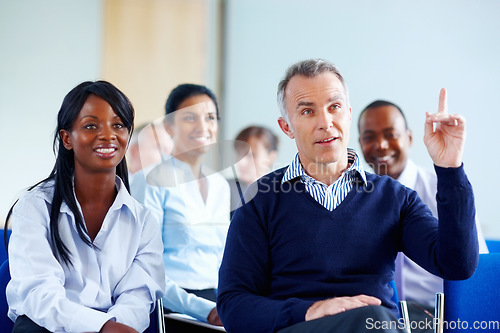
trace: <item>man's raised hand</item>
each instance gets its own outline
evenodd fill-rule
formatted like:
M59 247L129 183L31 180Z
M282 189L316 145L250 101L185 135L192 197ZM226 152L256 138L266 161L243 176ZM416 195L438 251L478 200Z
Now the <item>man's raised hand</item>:
M448 168L451 167L455 168L461 166L463 156L466 134L465 118L458 114L448 114L447 99L447 94L446 89L442 88L440 92L438 111L433 114L426 112L425 127L424 142L431 158L436 166Z

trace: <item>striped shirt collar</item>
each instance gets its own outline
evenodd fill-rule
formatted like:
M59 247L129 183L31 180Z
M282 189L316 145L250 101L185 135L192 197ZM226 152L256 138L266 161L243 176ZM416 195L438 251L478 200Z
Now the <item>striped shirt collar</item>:
M281 183L284 183L294 179L300 177L302 182L320 182L313 178L306 173L302 166L300 160L298 152L294 159L287 169L285 173ZM344 173L359 175L363 181L365 185L367 184L366 177L364 169L361 164L358 156L354 149L347 148L348 160L350 166Z

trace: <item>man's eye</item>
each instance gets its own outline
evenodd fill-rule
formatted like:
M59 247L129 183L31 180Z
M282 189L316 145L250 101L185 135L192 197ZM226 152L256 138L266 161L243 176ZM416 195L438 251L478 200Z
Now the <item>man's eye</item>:
M398 136L394 133L387 133L385 136L386 139L393 139L397 137Z
M216 120L216 117L214 115L210 115L206 118L210 121L212 121Z
M372 136L363 136L362 139L362 141L366 143L369 142L373 141L374 139L374 137Z
M308 115L312 113L312 110L310 109L304 109L302 112L303 115Z
M339 104L332 104L330 107L330 109L340 109L341 107L341 105Z

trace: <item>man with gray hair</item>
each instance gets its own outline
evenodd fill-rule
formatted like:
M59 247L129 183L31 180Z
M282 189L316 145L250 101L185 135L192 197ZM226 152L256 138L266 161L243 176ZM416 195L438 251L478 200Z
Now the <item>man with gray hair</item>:
M392 299L393 291L390 284L394 277L394 262L398 252L403 252L428 271L447 279L466 279L472 275L478 262L478 245L474 217L474 202L472 190L463 169L462 160L465 138L465 119L459 115L451 115L447 113L446 90L441 90L437 114L426 114L424 142L433 161L438 179L439 223L416 193L390 178L364 172L355 151L347 147L350 133L351 113L346 84L334 65L320 58L300 62L290 67L278 88L278 101L282 114L278 121L280 127L287 136L295 140L298 152L289 166L272 172L254 183L256 196L234 213L227 238L223 261L219 272L218 311L227 332L284 332L400 332L403 324L397 320L397 308Z

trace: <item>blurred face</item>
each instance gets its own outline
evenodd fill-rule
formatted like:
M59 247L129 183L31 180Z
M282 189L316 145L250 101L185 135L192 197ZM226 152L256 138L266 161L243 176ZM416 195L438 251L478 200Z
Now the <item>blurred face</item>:
M117 166L124 157L128 143L129 133L128 129L124 126L123 122L106 101L95 95L90 95L85 102L72 127L71 131L61 130L60 133L65 148L74 152L75 166L75 175L81 172L115 172Z
M281 128L286 135L295 140L301 162L306 171L316 168L322 168L327 167L333 163L338 163L342 167L347 167L347 149L351 119L351 112L343 84L333 73L326 72L312 78L308 78L300 75L292 77L285 90L285 104L288 112L289 124L282 117L278 121Z
M270 171L272 166L273 165L277 155L277 151L269 151L265 145L262 138L256 137L251 137L248 142L250 149L246 155L240 157L243 157L236 165L238 169L238 173L239 179L248 183L252 183Z
M382 106L373 109L369 109L362 115L359 125L360 137L359 142L366 162L371 165L375 173L382 175L388 174L391 178L397 179L405 168L407 162L409 149L412 143L412 135L410 130L406 129L404 119L398 109L393 106Z
M172 138L174 146L172 154L175 156L181 155L186 158L195 158L200 156L208 150L210 145L216 143L216 139L218 127L216 115L216 109L215 105L210 97L206 95L198 95L185 99L179 106L179 110L175 112L170 120L166 122L166 129Z
M130 172L134 173L141 169L160 162L161 160L162 154L170 154L172 150L172 140L165 130L163 125L150 124L143 128L138 134L137 141L135 144L131 144L127 152L127 165Z

